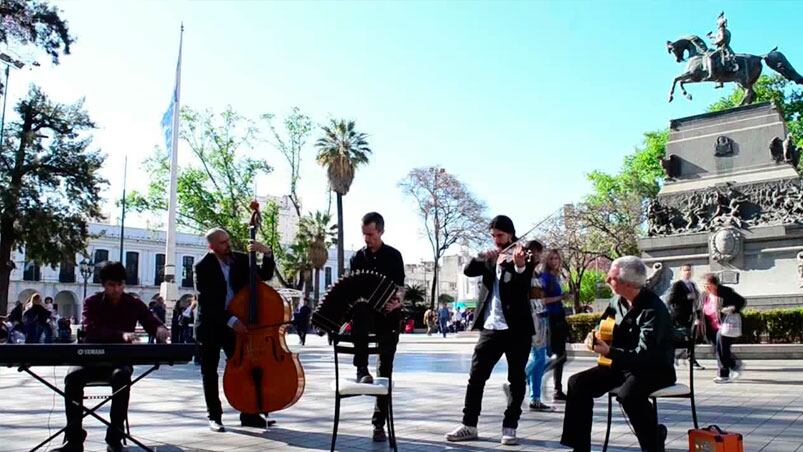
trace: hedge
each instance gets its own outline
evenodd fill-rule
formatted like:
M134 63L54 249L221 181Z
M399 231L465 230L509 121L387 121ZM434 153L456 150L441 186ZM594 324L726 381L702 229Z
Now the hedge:
M789 309L777 309L762 311L758 311L754 309L747 309L742 314L742 335L736 342L741 343L803 343L803 308L793 308ZM598 323L602 313L594 313L590 314L578 314L567 317L569 328L569 342L582 342L588 334Z

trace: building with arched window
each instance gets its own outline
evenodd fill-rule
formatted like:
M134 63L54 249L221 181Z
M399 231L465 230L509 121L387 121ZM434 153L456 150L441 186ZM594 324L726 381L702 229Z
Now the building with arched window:
M112 260L120 260L120 229L119 225L89 223L90 237L85 256L77 254L73 263L65 263L54 268L39 265L26 259L24 251L11 254L16 268L11 273L9 296L9 309L13 308L15 300L25 301L36 291L44 297L52 297L60 316L79 320L84 291L89 295L102 290L97 269L84 281L78 264L87 257L96 263ZM165 231L126 227L122 262L127 268L126 291L139 297L146 302L158 295L163 278L165 259ZM177 283L180 297L193 293L193 266L207 251L207 243L202 235L177 233L176 250Z

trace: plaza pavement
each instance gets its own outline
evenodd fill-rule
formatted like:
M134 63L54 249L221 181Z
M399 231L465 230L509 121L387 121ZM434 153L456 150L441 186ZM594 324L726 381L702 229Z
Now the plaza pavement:
M281 451L328 450L331 438L334 398L330 386L333 374L333 354L323 338L309 335L307 347L299 348L297 337L288 335L288 342L294 351L300 350L307 383L305 394L295 406L271 416L279 422L266 431L239 427L236 413L223 402L226 434L208 431L198 366L191 365L161 368L133 388L129 413L132 435L158 451ZM417 335L402 335L395 366L394 410L401 451L482 450L520 450L533 451L568 450L559 444L563 413L560 403L555 413L524 412L518 430L520 446L499 446L504 398L501 386L507 375L503 357L487 385L479 427L480 441L452 444L443 441L443 434L460 423L463 398L475 338ZM712 382L715 364L712 360L701 360L708 370L695 372L698 412L701 426L713 424L744 434L746 452L803 451L803 360L781 360L747 361L744 376L735 383L719 386ZM26 451L64 424L63 400L31 378L11 368L0 368L0 451ZM344 451L386 451L388 445L371 443L372 398L344 399L337 449ZM687 451L686 433L692 424L688 400L659 400L659 420L669 427L667 451ZM638 451L637 443L618 407L614 411L611 451ZM92 418L83 425L88 431L86 451L105 450L103 439L106 428ZM601 398L594 410L593 450L600 450L604 434L605 404ZM40 375L62 387L65 368L38 368ZM569 362L564 378L593 364L592 359L579 357ZM688 367L678 367L680 381L688 381ZM350 378L354 367L344 364L343 370ZM551 394L551 385L546 385L545 394Z

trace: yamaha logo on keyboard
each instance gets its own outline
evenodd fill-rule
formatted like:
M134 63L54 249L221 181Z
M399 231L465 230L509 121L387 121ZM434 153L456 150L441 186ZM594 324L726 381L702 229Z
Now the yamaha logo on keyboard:
M105 353L105 349L100 348L102 349L81 349L77 350L77 354L80 355L104 355Z

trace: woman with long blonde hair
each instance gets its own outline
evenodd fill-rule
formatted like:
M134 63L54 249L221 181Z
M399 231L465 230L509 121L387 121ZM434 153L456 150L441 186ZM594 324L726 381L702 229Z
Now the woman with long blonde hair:
M562 292L561 281L562 258L558 249L549 249L542 260L539 270L541 286L544 292L544 297L542 301L545 306L549 321L549 334L548 343L552 361L547 367L553 366L554 385L553 402L566 400L566 396L562 389L562 381L563 369L566 358L566 340L568 332L568 327L563 306L563 300L570 298L571 294Z

